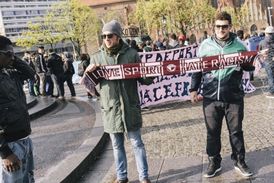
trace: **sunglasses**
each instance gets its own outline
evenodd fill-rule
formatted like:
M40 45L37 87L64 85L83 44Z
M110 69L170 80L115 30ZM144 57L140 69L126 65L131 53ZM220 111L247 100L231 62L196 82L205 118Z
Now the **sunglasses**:
M104 39L108 38L109 39L113 38L114 34L105 34L101 35L101 38Z
M0 54L5 55L5 56L10 57L14 56L14 52L10 51L4 51L0 50Z
M228 29L229 27L229 25L227 24L225 25L215 25L216 28L220 29L220 28L224 29Z

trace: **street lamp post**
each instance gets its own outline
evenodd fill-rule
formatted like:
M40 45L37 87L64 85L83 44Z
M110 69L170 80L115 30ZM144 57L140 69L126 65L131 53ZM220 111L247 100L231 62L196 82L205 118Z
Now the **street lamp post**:
M267 7L268 12L269 22L270 26L272 26L272 15L271 10L274 8L272 7Z

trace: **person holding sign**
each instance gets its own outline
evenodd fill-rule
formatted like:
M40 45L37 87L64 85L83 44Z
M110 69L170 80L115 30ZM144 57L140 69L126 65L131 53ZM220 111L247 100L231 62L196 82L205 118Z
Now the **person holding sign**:
M244 115L244 92L242 84L242 78L243 70L251 71L255 68L251 65L239 65L239 66L222 69L220 70L194 73L192 76L191 87L190 89L192 102L196 102L199 100L198 95L198 91L201 85L202 87L203 103L203 109L207 134L207 140L206 151L208 155L209 163L206 173L203 175L206 177L214 177L221 169L221 161L222 159L220 154L221 148L221 139L222 119L225 117L229 133L229 137L232 149L231 159L234 161L234 166L243 176L248 177L253 174L250 170L245 161L245 150L243 133L242 128L242 123ZM241 52L246 50L245 46L238 40L236 35L230 31L232 27L231 15L226 12L220 12L215 16L214 35L203 41L199 48L198 56L203 57L222 54L227 54Z
M141 137L141 133L140 129L142 125L142 119L139 98L137 88L137 79L117 80L109 80L101 79L97 88L100 94L102 117L104 125L104 131L109 133L112 143L116 168L117 176L115 183L128 183L127 170L127 161L124 143L125 135L130 140L134 151L140 183L150 183L148 176L148 166L145 148ZM93 72L99 65L116 65L120 64L137 63L141 61L136 50L128 46L122 39L122 29L120 25L115 19L103 25L102 34L103 44L100 50L91 56L90 64L86 70L87 74ZM144 84L150 84L153 80L150 78L145 79L141 78L138 81Z

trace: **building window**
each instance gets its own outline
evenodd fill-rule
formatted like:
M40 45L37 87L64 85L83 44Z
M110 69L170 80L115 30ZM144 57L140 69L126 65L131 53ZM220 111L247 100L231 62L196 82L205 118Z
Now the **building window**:
M26 5L26 7L36 7L36 5Z
M14 5L14 8L24 8L26 6L24 5Z
M14 11L3 11L2 14L2 16L9 16L14 15Z

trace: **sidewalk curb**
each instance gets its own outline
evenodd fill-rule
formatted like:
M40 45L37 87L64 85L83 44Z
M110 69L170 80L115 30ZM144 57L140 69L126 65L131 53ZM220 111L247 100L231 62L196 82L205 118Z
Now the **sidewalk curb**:
M32 107L32 108L29 109L29 115L31 120L37 119L38 118L46 114L57 107L58 105L58 104L57 100L53 100L53 99L51 100L47 99L45 100L38 98L37 97L36 102ZM34 110L34 108L35 108L39 109L36 111L32 111L30 110ZM38 108L40 107L41 109ZM42 106L39 106L40 105Z
M95 162L95 161L100 153L104 147L104 146L109 139L109 135L106 133L104 133L101 138L97 145L93 148L93 149L85 158L70 174L61 181L61 183L68 183L77 182L81 177L87 170L91 163Z
M27 102L27 108L29 109L35 106L38 102L36 98L34 97L28 97L26 98Z
M77 97L77 100L81 100L88 103L91 108L94 108L96 117L95 123L90 133L90 137L85 140L79 148L75 150L58 164L50 169L47 173L44 178L43 178L36 182L43 183L49 183L47 182L56 183L70 183L79 181L82 175L87 171L90 164L94 162L99 154L100 154L105 145L109 139L109 135L106 133L104 131L101 119L101 113L99 105L97 102L92 102L89 100L85 100Z
M104 132L102 124L101 113L99 104L97 102L93 102L94 106L93 106L95 110L96 114L96 119L94 127L91 132L92 136L95 134L98 134L98 129L100 132L100 134L104 134L100 137L95 139L92 139L93 143L89 144L91 143L87 144L90 145L94 144L94 146L90 146L92 150L84 157L83 158L83 159L75 168L72 172L61 181L61 183L66 183L77 182L86 171L90 164L94 162L102 150L109 139L109 135L108 134ZM82 146L89 140L88 138L83 144ZM96 142L97 140L97 144Z

